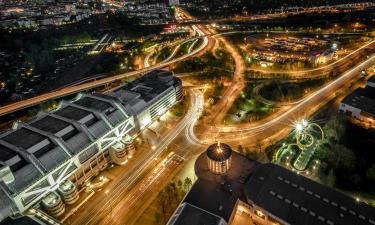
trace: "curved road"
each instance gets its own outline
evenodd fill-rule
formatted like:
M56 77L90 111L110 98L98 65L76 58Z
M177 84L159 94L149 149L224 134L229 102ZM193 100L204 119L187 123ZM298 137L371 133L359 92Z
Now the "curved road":
M253 124L247 124L244 126L229 126L217 125L201 135L202 141L196 143L206 143L215 141L217 139L238 145L238 141L242 141L249 144L257 142L271 143L276 141L281 135L290 131L294 126L295 122L303 118L307 118L317 111L322 106L335 97L337 92L359 78L361 71L370 67L375 63L375 55L372 55L371 57L343 74L317 91L306 97L293 106L273 117L268 118ZM193 129L189 135L191 139L198 140Z

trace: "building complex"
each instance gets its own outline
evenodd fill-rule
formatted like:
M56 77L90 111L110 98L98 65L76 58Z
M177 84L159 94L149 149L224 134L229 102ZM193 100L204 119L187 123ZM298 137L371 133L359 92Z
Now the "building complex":
M77 188L83 186L85 182L105 168L110 163L122 164L130 158L135 149L132 141L140 131L162 115L182 98L181 81L170 72L159 70L155 70L133 81L110 93L79 94L73 101L62 101L56 110L49 112L40 112L36 117L25 123L17 122L12 128L0 134L0 221L10 216L22 215L31 208L40 208L51 215L56 216L64 212L64 205L73 203L78 199Z
M339 110L350 116L363 121L374 122L375 118L375 76L368 79L367 84L365 88L358 88L353 92L344 98L340 105Z
M196 161L195 170L198 179L170 219L167 225L193 225L204 224L221 225L236 224L289 225L353 225L368 225L375 224L375 209L368 205L318 183L278 165L270 163L262 164L248 159L233 151L224 144L214 144L209 147L206 153L201 154ZM224 173L217 173L217 169L211 166L211 156L213 149L217 149L216 155L224 155L220 159L232 159L232 166Z

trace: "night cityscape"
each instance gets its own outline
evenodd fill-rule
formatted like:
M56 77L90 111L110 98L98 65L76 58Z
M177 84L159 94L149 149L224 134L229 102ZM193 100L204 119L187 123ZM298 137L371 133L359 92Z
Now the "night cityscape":
M375 225L375 1L368 0L135 0L0 0L0 225Z

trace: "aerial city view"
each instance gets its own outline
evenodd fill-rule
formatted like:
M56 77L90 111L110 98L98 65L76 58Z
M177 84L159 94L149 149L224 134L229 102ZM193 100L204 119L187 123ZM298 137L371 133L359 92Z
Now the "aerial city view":
M0 0L0 225L375 225L375 2L371 0L55 0Z

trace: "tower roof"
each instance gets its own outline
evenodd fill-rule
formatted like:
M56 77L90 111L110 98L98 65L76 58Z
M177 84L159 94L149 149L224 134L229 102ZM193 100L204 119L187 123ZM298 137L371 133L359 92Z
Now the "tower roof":
M232 154L232 150L230 146L226 144L218 142L219 143L210 145L206 151L207 156L211 159L215 161L223 161L229 158Z

